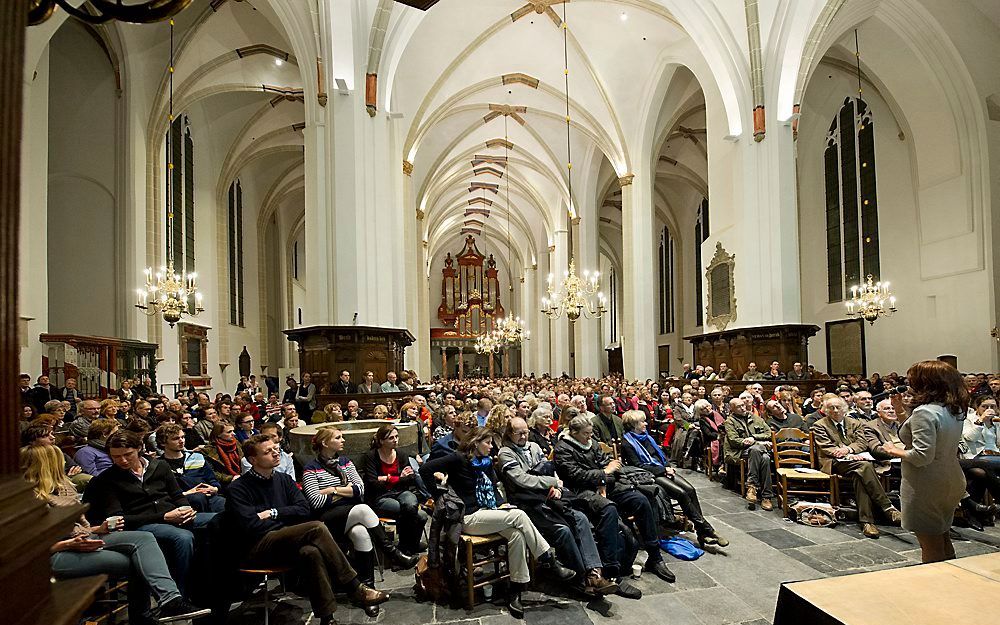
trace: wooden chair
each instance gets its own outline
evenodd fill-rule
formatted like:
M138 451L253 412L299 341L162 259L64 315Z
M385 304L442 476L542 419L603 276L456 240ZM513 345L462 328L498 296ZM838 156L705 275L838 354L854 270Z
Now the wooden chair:
M127 594L128 582L124 579L110 579L105 584L95 601L86 611L81 622L85 625L114 625L122 620L122 616L127 616L127 609L128 605Z
M240 573L251 575L263 575L264 618L263 621L264 625L269 625L270 601L270 591L268 583L271 577L279 577L284 574L288 573L291 569L288 567L273 567L269 568L241 568Z
M462 553L460 557L463 563L465 579L465 605L467 610L471 611L476 604L476 590L509 579L509 565L501 569L501 564L507 565L507 557L498 553L498 547L503 546L506 550L507 540L501 534L490 534L482 536L467 535L463 533L460 537ZM485 576L476 582L474 575L475 569L489 564L493 564L493 574ZM492 549L492 553L477 559L484 549Z
M836 504L836 480L826 473L817 471L813 468L816 463L815 445L812 433L807 433L797 428L783 428L776 432L772 432L772 457L778 480L777 484L784 516L788 517L790 496L795 495L828 497L831 504ZM799 469L810 469L805 472Z

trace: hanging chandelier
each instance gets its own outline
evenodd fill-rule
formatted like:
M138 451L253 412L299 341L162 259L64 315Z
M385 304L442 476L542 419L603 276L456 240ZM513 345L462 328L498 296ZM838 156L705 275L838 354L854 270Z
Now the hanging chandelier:
M178 13L191 4L192 0L145 0L137 2L126 3L121 0L89 0L89 5L95 13L77 7L67 0L29 0L29 25L37 25L49 19L59 7L71 16L90 24L101 24L113 20L130 23L145 24L161 21Z
M507 316L496 321L492 332L494 341L502 347L512 348L520 346L522 342L529 339L529 332L521 318ZM512 249L510 229L510 217L512 209L510 201L510 184L511 166L509 154L510 145L508 127L508 116L504 115L504 146L506 167L504 173L506 213L506 234L508 253L507 259L508 265L512 262Z
M599 290L599 272L584 270L582 279L576 275L575 259L571 258L568 271L564 271L564 280L556 287L552 273L548 274L547 297L542 299L542 313L550 319L558 319L564 314L573 323L582 316L590 318L601 318L607 310L605 297ZM565 103L567 166L567 183L569 202L573 202L570 98L569 90L568 43L568 24L566 18L566 3L563 3L562 27L563 35Z
M576 275L575 259L570 259L569 270L565 272L563 281L558 288L554 287L554 276L550 273L548 277L547 296L542 299L542 313L551 319L557 319L564 315L573 323L582 316L590 318L600 318L607 312L605 295L599 291L599 272L584 271L583 279Z
M847 316L863 319L873 325L878 318L890 316L896 312L896 299L892 294L889 288L889 282L873 282L873 276L869 274L865 284L851 286L852 299L846 302Z
M204 311L202 304L202 296L197 287L197 274L184 271L177 273L174 267L174 256L172 243L174 215L175 211L171 180L167 178L167 199L166 250L167 264L154 274L153 268L144 269L145 285L137 291L137 300L135 306L149 316L159 315L172 327L186 315L194 316ZM174 22L171 18L170 23L170 56L168 68L169 90L169 104L167 142L166 148L168 177L173 171L171 135L169 128L173 123Z
M488 332L481 335L476 339L475 346L476 352L480 354L495 353L499 352L502 347L493 332Z

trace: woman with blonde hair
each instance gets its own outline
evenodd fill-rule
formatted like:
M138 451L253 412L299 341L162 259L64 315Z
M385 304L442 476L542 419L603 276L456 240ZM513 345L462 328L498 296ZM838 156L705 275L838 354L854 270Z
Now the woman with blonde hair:
M352 461L345 455L340 455L344 447L343 433L337 427L322 427L312 439L312 448L317 457L303 468L302 490L316 518L324 523L336 539L348 538L353 548L353 563L357 569L362 583L374 588L374 572L376 560L374 549L376 544L387 557L405 569L416 565L417 556L407 556L401 553L386 535L377 515L370 506L364 503L364 482ZM377 605L364 608L367 616L377 616L379 609Z
M142 623L150 609L149 593L156 595L158 606L155 616L162 622L189 619L209 613L207 609L198 609L183 598L170 574L162 552L152 534L144 531L122 531L124 525L121 519L113 517L105 520L99 527L92 527L82 514L71 534L52 545L50 558L53 575L61 580L103 574L115 577L128 577L128 609L130 622ZM63 454L55 446L28 446L21 449L20 458L23 477L32 487L37 497L53 508L78 504L75 488L65 475Z
M120 401L116 398L108 398L100 402L99 415L100 418L117 419L120 408Z

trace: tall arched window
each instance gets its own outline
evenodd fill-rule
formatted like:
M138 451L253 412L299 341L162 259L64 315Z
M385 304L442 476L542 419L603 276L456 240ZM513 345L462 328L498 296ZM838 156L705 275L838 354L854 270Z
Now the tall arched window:
M174 210L173 230L170 234L171 249L175 271L179 274L183 272L191 273L195 271L195 228L194 205L194 167L193 163L194 151L189 120L185 114L174 119L169 130L169 139L168 144L170 152L168 162L173 164L173 168L167 171L169 194L165 207L167 212ZM193 296L189 302L189 307L193 313L195 303Z
M244 326L244 274L243 251L244 240L243 225L243 196L241 182L237 180L230 185L228 200L229 285L230 289L230 324Z
M662 230L659 245L659 323L659 334L666 334L674 332L674 242L668 227L664 226Z
M826 221L828 264L828 302L843 302L847 288L860 282L869 273L878 279L880 268L874 138L874 126L870 109L864 100L848 97L831 124L827 138L824 158L825 168Z
M694 231L695 271L696 275L695 284L696 326L704 326L703 285L701 248L703 242L709 238L709 201L705 197L697 209L697 217Z

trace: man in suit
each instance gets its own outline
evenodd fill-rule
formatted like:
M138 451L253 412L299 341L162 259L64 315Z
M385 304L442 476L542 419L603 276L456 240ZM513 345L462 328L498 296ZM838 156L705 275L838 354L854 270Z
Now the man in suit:
M837 395L828 394L823 397L822 409L825 416L815 422L811 429L819 452L822 471L852 478L858 512L858 518L863 534L871 539L881 535L874 521L873 502L881 508L893 524L899 524L901 515L888 498L878 477L872 462L859 457L867 448L861 434L863 422L847 416L848 408L846 401Z
M724 451L727 464L739 465L741 459L747 459L746 488L746 499L749 503L748 508L754 510L759 500L762 510L769 511L773 509L773 496L771 470L771 429L763 420L749 409L749 401L740 397L730 400L730 414L725 423Z
M331 393L336 394L353 394L357 393L357 387L350 381L350 372L347 370L342 370L337 381L331 386Z
M883 399L876 407L877 418L863 423L860 434L861 439L864 443L867 451L879 462L875 469L880 473L887 471L891 466L888 461L892 458L882 448L886 443L890 443L902 449L903 445L898 435L899 427L896 414L890 399Z

